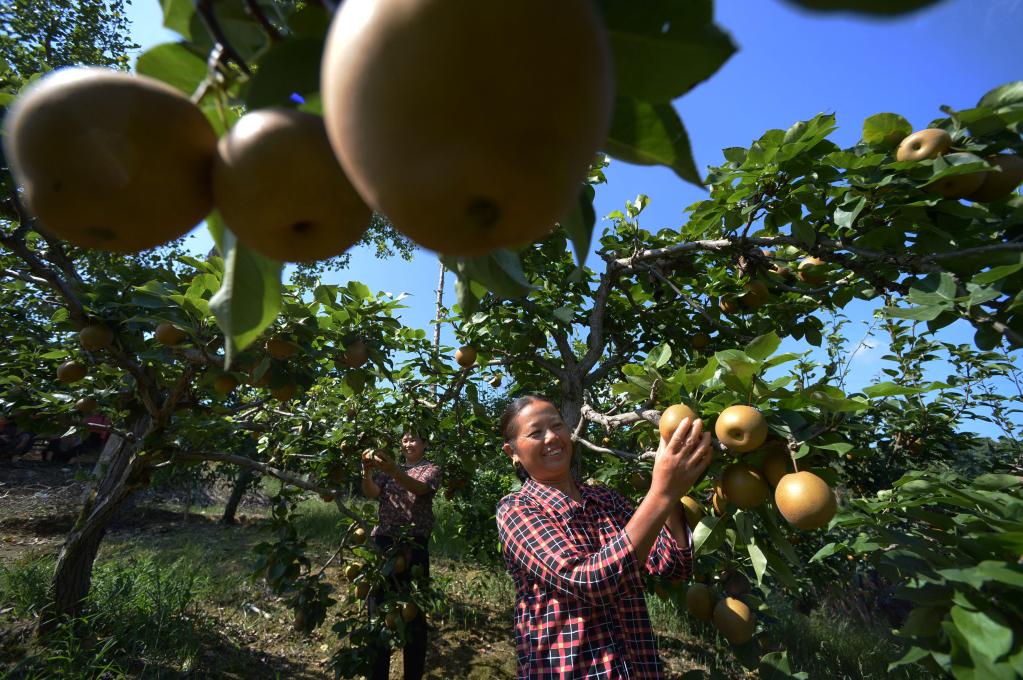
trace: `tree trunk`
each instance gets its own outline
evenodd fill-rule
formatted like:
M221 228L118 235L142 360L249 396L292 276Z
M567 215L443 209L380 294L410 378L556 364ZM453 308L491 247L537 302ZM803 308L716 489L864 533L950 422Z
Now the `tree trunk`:
M242 498L255 477L254 471L250 468L246 467L241 467L234 482L230 496L225 507L222 519L222 523L230 525L236 523L235 514Z
M112 433L104 448L97 470L100 475L88 495L73 528L66 538L57 562L47 599L39 618L37 633L41 635L51 632L61 620L78 615L90 590L93 564L106 530L117 511L134 493L139 486L140 473L144 472L145 463L135 455L140 441L148 430L150 420L147 416L134 421L130 430L135 436L132 442Z

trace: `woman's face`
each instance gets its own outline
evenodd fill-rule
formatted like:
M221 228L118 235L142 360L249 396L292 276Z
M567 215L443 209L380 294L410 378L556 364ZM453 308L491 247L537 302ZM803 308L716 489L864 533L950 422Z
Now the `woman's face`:
M422 459L425 449L425 442L416 432L405 432L402 437L401 444L406 460L410 465L418 462Z
M531 477L538 482L561 482L571 478L571 461L573 449L570 430L553 404L545 401L534 401L520 411L511 424L512 438L504 444L503 450L516 462L520 463Z

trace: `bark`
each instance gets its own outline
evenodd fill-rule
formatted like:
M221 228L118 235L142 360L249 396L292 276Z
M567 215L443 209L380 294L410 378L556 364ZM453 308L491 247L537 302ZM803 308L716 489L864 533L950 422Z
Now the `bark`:
M225 507L222 519L222 523L230 525L236 523L235 515L241 500L255 477L253 469L244 467L240 469L234 482L230 496Z
M41 636L53 631L58 622L81 613L84 601L90 590L93 564L106 530L116 513L144 482L140 482L146 464L137 455L138 443L147 432L150 422L147 416L135 421L130 430L134 438L127 439L113 433L109 438L97 466L97 481L85 500L77 521L65 540L56 564L46 602L39 617L37 632Z

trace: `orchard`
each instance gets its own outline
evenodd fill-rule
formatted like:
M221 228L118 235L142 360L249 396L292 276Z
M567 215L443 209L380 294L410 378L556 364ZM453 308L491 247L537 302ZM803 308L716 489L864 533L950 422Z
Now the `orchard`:
M371 640L399 647L420 612L440 622L454 609L436 589L417 588L370 611L366 597L387 578L417 569L399 549L382 550L370 540L374 507L358 494L361 466L393 459L408 422L429 434L429 456L444 472L443 499L463 554L453 570L501 569L494 506L520 484L502 451L497 419L508 399L534 393L554 400L572 433L576 476L639 500L648 488L656 448L686 418L701 418L714 438L714 463L680 502L693 535L696 573L690 583L648 579L647 600L695 636L725 646L740 677L814 677L786 636L788 617L824 609L883 623L885 671L909 677L1010 678L1023 676L1023 452L1019 446L1023 317L1023 82L990 83L978 101L949 102L925 126L888 111L854 122L826 112L727 148L701 173L675 101L720 72L738 48L708 1L520 0L513 2L200 0L162 3L164 24L181 38L144 51L129 72L124 6L115 0L94 14L14 7L1 16L42 33L74 20L84 32L39 51L5 38L0 72L3 142L0 206L0 413L6 425L42 437L102 431L105 442L30 620L42 648L92 616L93 574L110 528L149 488L180 478L232 487L225 533L241 498L260 480L272 491L248 570L289 612L294 633L330 641L325 673L341 678L366 675ZM441 272L432 329L412 328L401 316L409 301L356 282L323 282L348 265L355 244L374 247L386 262L437 253ZM681 182L707 187L678 225L649 224L644 194L598 223L595 203L613 163L664 166ZM787 0L822 21L833 11L851 11L856 20L906 21L940 2ZM869 309L870 331L888 343L882 373L865 387L854 380L848 346L852 309ZM310 498L336 509L339 528L327 560L312 554L303 517ZM202 222L216 246L203 258L187 251L182 237ZM840 126L858 130L859 141L844 147L834 141ZM974 419L1001 433L996 440L969 431ZM445 272L455 275L455 300L443 301ZM726 677L712 665L685 677ZM966 332L969 342L949 342L949 329Z

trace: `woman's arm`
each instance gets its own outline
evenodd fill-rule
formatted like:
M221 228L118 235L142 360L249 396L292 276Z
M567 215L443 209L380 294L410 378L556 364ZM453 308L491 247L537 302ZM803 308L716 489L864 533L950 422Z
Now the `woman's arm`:
M544 583L548 587L599 605L608 603L617 595L621 581L634 568L634 551L633 546L624 530L594 553L586 554L579 551L576 543L566 532L562 524L553 520L541 509L529 503L521 503L512 501L498 507L497 522L506 562Z
M431 492L436 491L436 486L432 486L426 481L422 481L410 476L402 469L388 456L382 452L378 451L374 455L378 467L386 474L392 477L399 485L417 495L424 495Z

